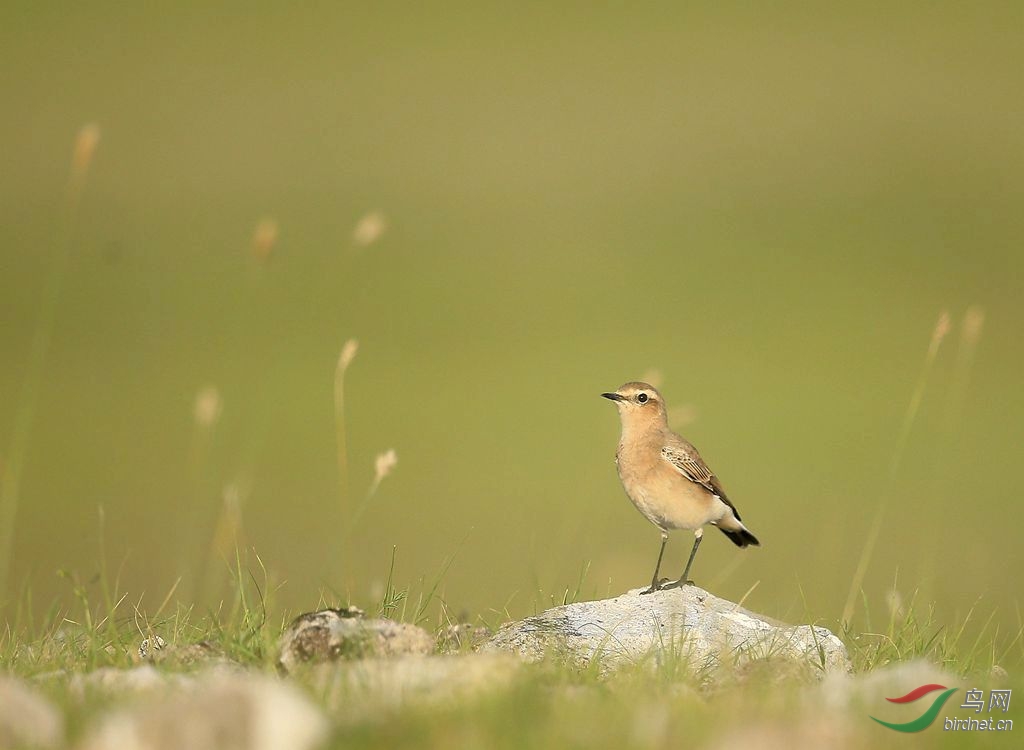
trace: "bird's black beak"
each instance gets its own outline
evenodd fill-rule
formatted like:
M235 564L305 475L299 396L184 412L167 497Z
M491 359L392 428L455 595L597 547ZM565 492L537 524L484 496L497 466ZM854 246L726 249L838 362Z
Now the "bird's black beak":
M608 399L619 402L624 401L625 397L617 393L602 393L601 396Z

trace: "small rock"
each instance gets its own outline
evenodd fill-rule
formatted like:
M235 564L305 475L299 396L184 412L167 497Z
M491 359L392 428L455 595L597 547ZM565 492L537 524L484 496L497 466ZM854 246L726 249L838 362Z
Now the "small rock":
M154 640L145 639L140 646L138 651L140 659L157 664L170 665L181 667L188 667L199 663L231 665L236 663L228 659L218 647L207 641L202 641L181 645L170 645L157 635Z
M817 689L808 694L812 709L817 704L823 704L822 708L833 713L854 708L857 712L869 709L883 711L893 706L884 699L903 696L920 685L937 684L949 687L959 686L961 682L958 678L942 670L928 661L918 659L912 661L888 665L855 675L838 673L828 675Z
M375 715L381 716L409 705L426 706L460 703L506 688L523 672L523 661L508 654L468 654L430 657L402 656L391 659L368 659L317 665L309 675L310 685L321 694L333 717L361 722Z
M102 718L86 732L78 750L177 750L184 748L196 750L307 750L321 745L327 738L330 723L300 690L278 680L255 674L214 672L205 674L168 692L153 694L130 708L115 710Z
M57 669L35 674L30 679L37 684L52 684L67 680L69 673L66 669Z
M652 658L658 663L666 659L682 660L692 672L703 672L721 666L736 666L755 660L794 659L807 665L817 673L850 670L851 664L845 646L834 634L822 627L794 626L777 623L694 586L642 595L639 588L615 598L560 606L526 619L503 626L480 650L485 651L512 651L531 661L553 653L584 667L597 657L602 672Z
M157 635L151 638L145 638L141 643L138 649L138 657L143 660L151 659L155 652L165 648L166 643L161 636Z
M991 683L998 687L1007 684L1009 680L1009 674L1006 669L997 664L991 667L989 674L989 679Z
M363 618L366 614L364 610L354 605L348 605L334 610L339 616L347 618Z
M172 646L163 650L156 661L161 662L171 660L180 665L189 665L202 662L221 662L227 664L233 663L225 657L219 648L206 641L201 641L181 646Z
M281 637L278 665L285 671L292 671L299 663L331 661L338 659L356 659L368 657L390 657L402 655L424 655L434 652L435 640L423 629L417 626L384 619L367 619L349 614L347 610L330 609L302 615L292 622Z
M851 724L846 718L826 717L806 717L798 720L794 719L784 722L756 721L727 728L724 734L709 746L714 750L732 750L736 748L756 748L760 750L791 750L795 748L827 748L831 750L871 747L871 743L864 741L864 727Z
M449 653L458 652L465 649L475 650L488 640L493 634L491 630L485 626L468 623L452 624L442 630L437 637L437 650L441 653Z
M133 693L147 691L166 686L169 678L148 664L126 669L111 667L101 667L90 672L73 674L69 682L69 687L72 693L81 699L89 690L107 693ZM185 679L176 674L175 679Z
M63 744L64 728L63 719L59 711L46 699L24 682L12 677L0 675L0 748L23 747L51 748Z
M958 685L959 680L923 659L878 668L868 672L855 674L836 671L826 675L822 681L804 689L800 703L788 704L787 719L783 722L763 720L729 731L715 747L724 748L754 746L759 748L787 750L796 747L858 748L874 746L879 740L878 728L868 717L873 716L897 722L903 722L920 714L922 706L913 707L908 715L907 707L893 704L885 699L903 696L918 686L929 684Z

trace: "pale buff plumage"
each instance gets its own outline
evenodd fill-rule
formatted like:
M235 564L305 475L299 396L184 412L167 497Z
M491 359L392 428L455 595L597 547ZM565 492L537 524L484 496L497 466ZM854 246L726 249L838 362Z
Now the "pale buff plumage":
M618 473L627 494L639 511L662 532L662 544L651 586L645 594L666 587L658 575L668 533L676 529L693 530L696 539L683 575L672 586L688 584L687 575L702 538L702 526L709 524L715 525L741 548L760 543L744 526L735 507L726 495L718 479L708 468L693 445L669 429L664 399L652 385L630 381L614 392L601 394L616 402L622 423L622 432L616 455Z

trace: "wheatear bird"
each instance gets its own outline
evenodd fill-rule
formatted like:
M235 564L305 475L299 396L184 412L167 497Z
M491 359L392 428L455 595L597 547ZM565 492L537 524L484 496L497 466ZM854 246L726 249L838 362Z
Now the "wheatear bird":
M702 537L702 527L709 523L716 526L737 546L759 545L759 541L743 524L736 508L726 495L719 480L710 470L693 445L669 429L665 401L655 388L643 382L628 382L616 391L600 395L616 402L621 420L622 431L616 454L618 474L628 496L640 512L660 530L662 541L651 585L643 594L693 583L687 577ZM669 531L677 529L691 529L696 537L682 576L672 583L658 577Z

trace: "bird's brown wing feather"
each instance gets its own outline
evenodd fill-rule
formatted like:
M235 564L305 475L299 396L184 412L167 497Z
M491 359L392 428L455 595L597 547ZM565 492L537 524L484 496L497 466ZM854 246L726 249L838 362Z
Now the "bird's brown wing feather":
M695 448L682 438L678 438L668 445L664 446L661 451L662 457L670 463L689 480L700 485L719 498L731 508L737 520L741 520L736 508L727 496L718 478L712 473Z

